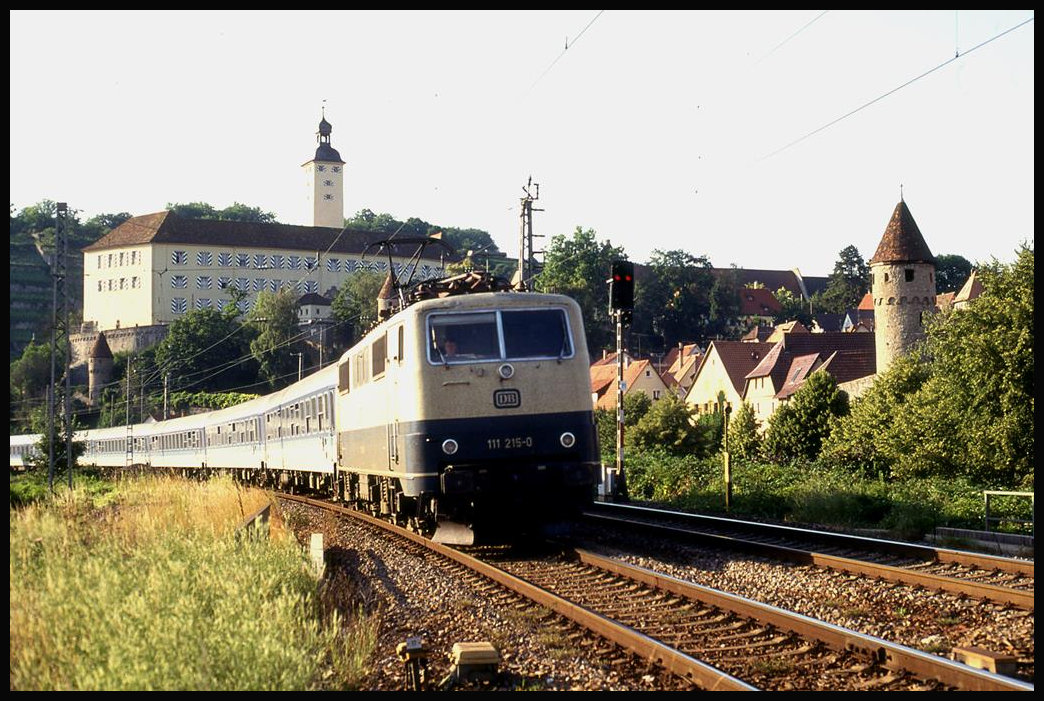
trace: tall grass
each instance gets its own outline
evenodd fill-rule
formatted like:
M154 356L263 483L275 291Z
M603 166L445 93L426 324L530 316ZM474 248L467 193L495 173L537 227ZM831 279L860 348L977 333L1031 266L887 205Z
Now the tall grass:
M271 540L238 540L232 535L236 526L268 502L264 492L241 489L227 479L200 483L153 479L122 483L116 499L101 507L81 491L65 492L49 502L10 511L10 683L12 690L285 690L352 688L364 675L362 666L375 644L374 622L360 619L348 625L340 613L322 614L315 579L298 545L277 530Z

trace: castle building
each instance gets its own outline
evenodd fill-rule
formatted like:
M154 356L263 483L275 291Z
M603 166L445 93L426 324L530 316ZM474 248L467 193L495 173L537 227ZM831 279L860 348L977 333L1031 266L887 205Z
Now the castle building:
M109 347L104 333L99 333L95 342L88 356L88 405L94 407L98 406L101 398L102 391L111 379L114 360L112 353Z
M896 206L876 251L870 261L871 283L871 295L873 299L877 373L883 373L895 359L906 353L925 338L924 326L927 314L933 313L936 306L935 260L905 202L901 199Z
M343 161L330 142L332 128L324 115L319 125L316 156L302 165L309 178L313 221L310 226L234 221L185 219L170 210L133 217L84 249L83 328L73 337L74 363L83 362L99 331L106 331L112 351L138 351L164 338L166 326L194 310L208 308L221 309L241 295L237 303L242 313L249 312L261 291L274 292L288 288L300 297L319 295L332 300L350 274L365 270L401 275L408 267L416 280L442 276L443 266L438 253L428 247L412 265L418 246L395 247L390 258L387 251L378 250L370 244L388 237L384 233L344 229Z

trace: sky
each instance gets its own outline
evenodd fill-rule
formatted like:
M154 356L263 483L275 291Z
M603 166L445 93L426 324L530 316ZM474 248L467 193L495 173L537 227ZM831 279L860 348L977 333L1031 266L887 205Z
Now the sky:
M345 216L365 209L443 226L484 229L510 258L519 255L521 199L529 182L540 185L532 223L538 250L582 227L643 263L658 250L706 256L715 267L800 270L804 275L828 276L847 245L872 258L899 198L904 199L933 254L961 255L972 262L1013 261L1020 244L1034 242L1034 11L552 11L11 11L11 205L16 210L47 200L66 202L83 220L102 213L163 211L168 203L206 202L220 209L237 202L274 213L283 224L310 224L302 164L313 158L322 110L333 127L331 142L346 163Z

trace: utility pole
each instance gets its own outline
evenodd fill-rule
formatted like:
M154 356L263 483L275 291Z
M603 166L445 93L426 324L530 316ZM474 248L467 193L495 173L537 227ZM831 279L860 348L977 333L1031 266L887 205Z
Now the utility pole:
M533 202L539 198L539 184L534 184L530 176L528 183L522 188L526 195L521 198L519 260L518 265L518 288L523 290L528 288L528 282L536 273L535 253L533 249L533 236L542 237L542 235L534 235L532 223L532 212L545 210L533 207Z
M131 422L130 406L131 388L131 381L133 357L128 355L127 364L126 403L126 435L125 458L125 466L130 467L133 463L133 426Z
M301 382L302 376L303 352L292 353L292 351L291 355L297 356L298 360L298 382Z
M59 356L64 354L65 391L63 400L64 432L69 486L72 487L72 441L69 364L70 360L69 331L69 308L66 284L67 272L67 235L66 226L67 204L59 201L56 205L56 219L54 249L51 262L53 311L51 341L51 373L48 397L48 449L49 467L48 478L49 488L53 491L54 483L57 422L56 417L57 364Z
M623 377L624 365L623 326L630 323L634 302L634 264L624 260L615 260L611 262L610 276L607 282L609 286L609 310L615 321L616 331L617 395L617 420L615 477L618 483L613 485L613 496L618 497L624 501L628 500L623 456L624 450L624 408L623 399L626 386Z
M162 419L167 421L168 415L168 395L169 377L169 373L165 373L164 376L163 409Z

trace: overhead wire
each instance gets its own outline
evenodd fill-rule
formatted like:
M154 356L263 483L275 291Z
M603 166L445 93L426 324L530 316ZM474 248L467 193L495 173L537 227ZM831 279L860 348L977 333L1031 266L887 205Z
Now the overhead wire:
M968 50L962 54L958 54L930 69L839 117L772 152L760 158L755 162L760 162L772 157L796 145L872 105L902 89L935 72L953 62L970 54L988 44L1033 21L1035 17L1030 17L1022 22L984 41Z
M562 51L533 83L528 90L527 93L532 91L535 86L546 76L557 63L567 52L570 47L575 45L587 30L606 10L600 10L580 32L571 41L567 39L565 47Z

